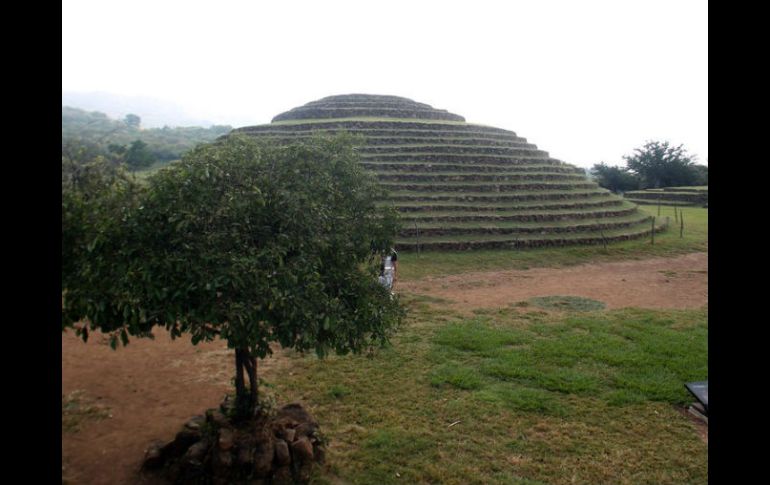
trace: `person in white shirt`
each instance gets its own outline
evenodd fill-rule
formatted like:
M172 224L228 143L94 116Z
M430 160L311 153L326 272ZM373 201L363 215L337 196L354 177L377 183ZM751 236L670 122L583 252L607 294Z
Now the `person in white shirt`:
M383 262L381 266L381 271L385 278L388 283L388 287L392 290L397 280L398 255L394 248L391 248L389 254L383 258Z

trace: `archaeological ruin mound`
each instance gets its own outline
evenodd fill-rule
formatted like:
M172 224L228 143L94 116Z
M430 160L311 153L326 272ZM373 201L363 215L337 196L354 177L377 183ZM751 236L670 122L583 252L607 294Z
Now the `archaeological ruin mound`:
M381 203L394 205L401 212L403 225L397 239L397 248L405 250L510 248L603 243L642 237L652 230L651 220L632 203L612 194L587 178L583 170L556 159L512 131L469 123L461 116L401 97L374 95L352 94L323 98L275 116L270 124L240 128L232 131L284 143L306 139L316 134L331 134L345 131L363 136L364 144L359 148L363 166L371 171L389 191L389 197Z

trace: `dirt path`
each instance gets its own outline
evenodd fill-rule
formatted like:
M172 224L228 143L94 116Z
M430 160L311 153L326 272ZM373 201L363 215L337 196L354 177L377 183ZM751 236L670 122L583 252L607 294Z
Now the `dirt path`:
M62 474L68 483L96 485L141 483L137 474L145 448L155 439L170 440L189 418L217 405L231 389L230 379L234 373L234 354L223 342L203 343L193 347L188 337L172 340L167 332L155 330L156 340L133 339L126 348L111 349L103 336L94 333L86 344L70 331L62 334L62 396L77 399L76 403L100 410L101 418L95 419L93 414L84 419L78 431L62 431ZM268 379L287 362L288 358L272 357L260 362L259 374Z
M451 301L450 306L458 310L489 307L501 307L537 296L562 295L579 296L604 302L608 308L634 307L647 308L698 308L708 303L708 253L693 253L673 258L658 258L643 260L583 265L564 268L546 268L468 273L399 283L398 291L437 297Z
M86 345L71 332L62 333L62 391L64 396L76 397L81 404L96 406L104 416L97 420L92 415L82 421L78 431L62 431L63 478L69 483L96 485L141 483L137 474L145 448L155 439L169 440L190 417L216 405L230 389L233 363L232 352L221 342L190 345L189 336L172 341L166 332L156 331L156 340L135 339L125 348L112 351L105 339L94 334ZM481 272L401 283L399 290L449 299L455 309L465 310L480 307L499 307L535 296L556 295L575 295L601 300L611 308L630 306L660 308L698 308L707 302L708 264L707 253L667 258L579 266L561 269L535 269L523 271ZM259 371L268 381L284 370L291 359L278 355L261 362Z

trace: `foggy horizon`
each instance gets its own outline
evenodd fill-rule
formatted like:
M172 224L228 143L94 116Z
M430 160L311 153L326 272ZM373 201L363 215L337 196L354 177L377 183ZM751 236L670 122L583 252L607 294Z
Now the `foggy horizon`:
M269 123L275 115L327 96L358 93L400 96L460 115L470 123L488 125L516 132L560 160L585 168L602 161L614 166L650 139L680 144L701 164L708 164L708 13L705 1L619 3L595 1L574 5L569 2L478 2L472 8L456 2L389 3L387 8L348 2L263 5L228 0L213 6L191 2L165 2L157 5L142 1L127 4L68 0L62 4L62 92L99 92L151 98L179 106L191 118L236 127Z

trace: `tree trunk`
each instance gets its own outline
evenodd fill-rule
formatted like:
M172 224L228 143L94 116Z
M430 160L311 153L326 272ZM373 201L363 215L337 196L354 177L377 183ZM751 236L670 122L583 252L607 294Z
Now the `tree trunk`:
M247 358L249 362L248 372L250 389L250 413L253 414L258 404L258 391L257 368L257 363L256 358L249 356Z
M242 411L247 416L253 416L258 403L258 394L257 363L256 358L252 357L247 348L236 349L236 401L238 405L239 413ZM244 381L244 369L249 381L249 391L247 395Z
M235 349L236 373L235 381L236 393L236 402L240 402L241 399L245 398L246 392L245 393L244 379L243 366L244 368L243 360L242 349Z

